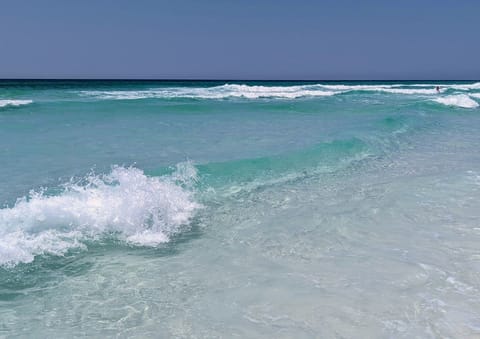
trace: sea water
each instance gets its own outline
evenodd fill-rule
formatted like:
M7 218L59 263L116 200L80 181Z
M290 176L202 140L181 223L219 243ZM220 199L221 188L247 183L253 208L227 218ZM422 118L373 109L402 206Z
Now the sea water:
M0 90L0 336L34 338L108 337L287 338L397 338L480 337L480 82L276 82L84 81L1 81Z

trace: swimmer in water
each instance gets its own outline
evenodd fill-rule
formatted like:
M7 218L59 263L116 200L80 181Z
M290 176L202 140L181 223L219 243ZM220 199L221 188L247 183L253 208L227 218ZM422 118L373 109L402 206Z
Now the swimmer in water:
M436 86L436 89L437 93L440 93L440 87L438 86Z

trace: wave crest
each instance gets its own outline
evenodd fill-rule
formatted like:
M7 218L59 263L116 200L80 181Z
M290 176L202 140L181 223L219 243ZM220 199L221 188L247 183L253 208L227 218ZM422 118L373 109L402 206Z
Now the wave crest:
M1 99L0 102L0 108L7 107L14 107L31 104L34 101L30 100L15 100L5 99Z
M131 167L114 167L110 173L105 175L90 175L79 183L70 182L64 185L61 194L52 196L43 191L30 193L29 196L19 199L13 207L0 209L0 265L14 265L20 262L32 262L35 256L44 254L61 255L70 249L84 246L83 241L107 234L115 234L119 239L136 245L153 246L169 241L171 236L181 231L189 222L200 205L194 201L192 192L185 188L184 182L195 179L196 171L192 165L187 165L191 169L166 177L147 177L142 170ZM179 177L186 172L191 178Z
M453 95L442 97L437 98L432 100L434 101L441 104L449 106L454 106L464 108L475 108L479 106L479 105L476 101L472 99L467 95L463 94L458 94L460 95Z
M450 91L465 91L480 88L480 83L466 84L444 84L442 85L432 84L354 84L350 85L344 84L311 84L287 86L252 85L242 84L227 84L209 87L173 87L155 88L143 90L86 91L78 92L81 96L104 100L125 100L162 98L167 99L183 98L190 99L222 99L233 98L256 99L266 98L289 99L293 99L305 97L326 97L349 92L378 92L390 94L411 95L433 95ZM435 87L440 86L439 92Z
M221 86L207 87L204 88L200 87L175 87L159 89L154 89L138 91L81 91L80 95L92 97L99 99L116 100L127 100L157 98L176 98L209 99L242 98L250 99L269 98L280 98L291 99L309 96L313 97L334 95L339 92L330 91L312 86L254 86L234 84L226 84Z

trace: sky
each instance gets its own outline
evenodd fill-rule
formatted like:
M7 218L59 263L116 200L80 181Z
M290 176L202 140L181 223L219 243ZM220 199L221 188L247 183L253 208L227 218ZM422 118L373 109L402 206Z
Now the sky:
M342 80L379 79L480 79L480 0L472 0L272 0L85 0L81 1L55 0L0 0L0 78L130 78L153 79L282 79Z

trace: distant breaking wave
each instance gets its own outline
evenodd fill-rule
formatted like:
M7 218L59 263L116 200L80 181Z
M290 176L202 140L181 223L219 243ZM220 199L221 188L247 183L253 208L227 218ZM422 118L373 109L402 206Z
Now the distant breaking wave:
M233 84L227 84L219 86L207 87L177 87L155 88L143 90L88 91L79 91L80 96L106 100L128 100L158 98L180 98L203 99L216 99L239 98L251 99L270 98L293 99L305 97L327 97L339 94L358 91L365 92L380 92L392 94L417 95L436 95L450 90L463 91L478 89L480 88L480 83L475 83L471 84L411 84L413 85L403 84L373 85L314 84L289 86L276 86ZM436 89L436 85L440 87L439 93Z
M239 98L255 99L262 98L287 98L291 99L308 96L329 96L337 94L337 92L316 88L313 86L257 86L226 84L227 85L203 88L174 87L170 88L145 90L141 91L84 91L80 94L102 99L125 100L155 98L187 98L210 99Z
M7 107L13 107L31 104L34 101L30 100L14 100L4 99L0 99L0 108Z
M441 104L449 106L455 106L463 108L475 108L479 107L479 105L475 100L471 99L468 95L464 94L461 94L457 95L452 95L433 99L433 102L434 101Z

